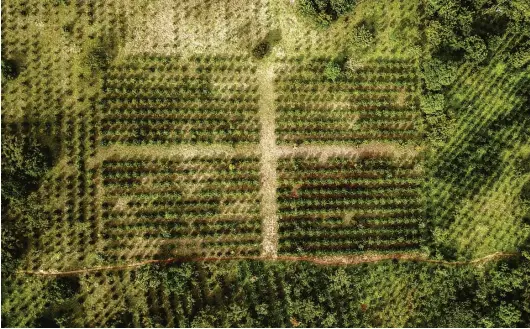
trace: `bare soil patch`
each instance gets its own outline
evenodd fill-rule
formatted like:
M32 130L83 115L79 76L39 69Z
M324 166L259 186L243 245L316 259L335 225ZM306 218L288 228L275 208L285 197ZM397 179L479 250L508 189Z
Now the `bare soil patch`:
M278 241L278 221L276 197L277 183L277 158L276 145L275 122L275 107L274 103L275 97L273 85L274 83L274 67L269 62L265 62L257 73L259 81L260 103L259 115L261 127L260 138L261 168L261 192L262 202L261 206L262 222L262 256L273 257L277 257Z

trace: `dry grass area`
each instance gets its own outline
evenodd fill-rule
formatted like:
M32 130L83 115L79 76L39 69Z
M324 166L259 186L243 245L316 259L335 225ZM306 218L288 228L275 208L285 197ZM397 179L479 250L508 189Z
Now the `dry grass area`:
M204 1L199 0L191 1L180 1L176 3L175 13L176 37L175 46L178 52L188 55L200 53L246 53L266 35L268 22L268 0L249 1L239 0Z
M356 146L322 145L300 146L291 147L289 146L279 146L275 149L278 157L293 157L312 158L317 157L324 161L328 158L337 156L351 158L375 158L385 156L390 156L397 159L411 159L420 155L424 148L417 146L404 146L394 143L372 143Z
M129 24L130 35L132 40L128 40L125 44L122 50L124 55L132 55L144 53L155 53L167 55L171 55L176 53L175 44L176 35L175 31L176 29L174 19L176 15L174 5L174 1L166 0L155 0L157 1L148 2L142 10L142 15L133 19Z
M129 15L127 39L120 53L122 56L148 53L152 54L189 56L199 54L246 54L261 40L266 36L270 23L269 0L257 0L253 1L233 0L210 1L194 0L185 1L155 0L138 4L134 14Z
M138 156L154 158L173 158L190 159L198 157L229 157L241 155L246 155L259 156L259 151L253 146L249 145L235 146L235 147L223 144L212 144L210 145L162 145L158 146L142 145L138 146L126 145L115 145L99 148L98 154L90 159L87 166L94 167L103 161L103 160L117 158L124 156Z

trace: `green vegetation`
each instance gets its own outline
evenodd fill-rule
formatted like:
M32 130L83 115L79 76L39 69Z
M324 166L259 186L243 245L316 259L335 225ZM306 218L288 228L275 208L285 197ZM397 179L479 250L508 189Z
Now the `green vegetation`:
M234 326L257 327L530 327L530 5L527 0L294 0L138 1L6 0L2 2L2 192L2 325L10 327L149 327Z
M127 58L124 63L110 67L106 72L103 89L104 95L104 105L101 124L103 144L135 144L200 143L204 144L219 143L256 143L259 137L258 132L259 128L257 119L258 99L255 73L256 66L248 62L248 57L232 56L228 57L214 56L197 56L183 63L168 57L142 57Z
M303 14L307 15L316 20L320 25L324 26L328 26L331 22L335 20L340 16L346 13L351 10L356 5L357 0L300 0L299 3L300 10Z
M338 266L323 267L303 262L267 263L257 261L209 263L186 263L161 267L149 266L129 271L103 273L97 276L87 275L71 278L54 278L32 277L22 285L13 285L6 288L13 297L3 307L3 325L87 327L109 326L114 327L364 327L385 327L526 327L530 320L529 260L523 258L517 261L505 262L483 268L385 262L376 265ZM21 305L30 306L26 312L17 312ZM30 305L24 298L36 298Z
M280 253L321 255L338 254L353 254L365 251L395 252L413 250L419 247L424 240L423 205L421 198L421 174L414 170L415 161L406 160L401 163L394 162L391 157L387 158L368 153L354 160L337 158L330 158L324 163L316 159L284 159L278 164L279 179L278 196L280 219Z
M210 257L259 255L260 250L261 230L259 211L259 164L257 158L237 157L227 159L219 158L195 158L177 161L173 159L156 159L144 157L126 158L104 160L102 168L103 185L106 191L103 201L103 214L101 232L106 240L105 254L112 259L112 263L131 258L137 260L158 258L163 259L176 255ZM147 246L136 251L133 248L139 244ZM201 190L200 194L192 191ZM207 181L201 181L207 176Z
M430 19L426 31L429 53L422 64L426 90L432 91L422 97L421 106L426 118L428 136L431 147L426 164L430 176L426 188L429 194L427 214L435 224L433 233L436 250L446 257L475 257L484 255L496 250L515 250L528 243L528 227L522 220L523 214L528 211L528 204L520 199L522 188L530 177L522 167L521 154L529 141L528 100L528 85L530 74L527 61L524 67L512 64L512 54L519 53L528 47L530 40L530 31L527 26L529 13L527 5L517 1L506 3L493 4L476 1L468 5L440 1L428 3L426 10Z
M416 102L417 92L417 80L414 62L387 59L365 62L353 71L349 70L342 72L337 63L324 58L305 61L294 59L282 63L282 69L278 71L277 81L278 107L277 135L280 143L291 144L308 144L341 143L348 145L363 144L375 141L385 141L405 143L414 143L419 139L418 123L419 115Z
M49 221L38 198L37 190L41 181L52 163L48 150L31 137L24 136L3 135L2 140L2 188L1 192L2 212L2 274L5 275L13 271L18 262L29 248L28 247L33 241L40 230L47 229L49 225Z
M340 66L332 61L330 61L326 66L323 73L325 77L333 82L335 82L340 75L341 74L341 70Z

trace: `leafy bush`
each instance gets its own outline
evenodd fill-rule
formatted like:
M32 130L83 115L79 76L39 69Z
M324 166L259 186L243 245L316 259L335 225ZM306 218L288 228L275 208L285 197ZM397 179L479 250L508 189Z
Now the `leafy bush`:
M110 64L117 54L117 42L113 36L106 36L102 41L95 45L88 51L86 61L88 65L92 70L96 71L100 70L103 71L107 69Z
M264 58L269 53L271 48L268 42L266 41L261 41L252 51L252 53L255 58L260 59Z
M483 62L487 58L488 54L487 48L485 43L483 39L477 36L472 36L465 39L465 44L464 48L466 52L466 59L479 63Z
M447 61L445 62L439 59L433 58L433 59L425 61L422 66L422 72L425 84L427 89L433 91L438 91L442 90L442 88L451 84L455 81L458 68L456 63Z
M33 234L47 227L48 220L43 211L43 207L39 198L33 191L38 187L40 181L51 165L50 151L40 145L37 141L25 138L19 138L12 136L2 136L2 183L1 187L2 215L2 256L4 260L2 264L2 270L8 272L12 269L14 262L25 252L27 245Z
M375 39L374 34L366 25L363 24L357 27L356 27L353 33L353 39L354 47L360 49L365 49L373 45Z
M326 66L324 70L324 76L328 79L334 82L340 75L341 74L341 70L340 66L336 63L332 61L326 65Z
M50 164L50 160L45 149L36 141L32 140L28 141L24 141L19 138L12 136L3 136L2 145L2 204L9 203L12 199L23 197L25 193L34 189L40 179L48 169Z
M2 79L10 80L15 78L19 76L20 70L19 64L14 60L10 59L6 59L1 61L1 69Z
M437 94L429 94L421 96L420 105L421 109L425 114L430 115L438 115L442 113L444 108L445 99L443 94Z
M319 25L326 26L337 19L342 15L346 13L352 9L355 4L356 4L357 0L299 0L299 8L302 13L315 19Z
M529 48L521 50L520 50L511 56L510 60L511 64L514 68L519 69L530 63L530 46Z

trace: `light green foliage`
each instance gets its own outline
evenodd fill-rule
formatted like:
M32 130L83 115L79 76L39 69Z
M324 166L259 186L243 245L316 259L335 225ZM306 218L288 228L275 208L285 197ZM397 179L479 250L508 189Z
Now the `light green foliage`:
M524 110L528 101L524 91L527 78L526 70L509 65L511 54L524 49L525 41L517 25L508 25L506 34L490 37L473 35L482 31L466 31L464 22L457 20L452 24L437 18L435 26L451 26L451 30L461 35L451 42L445 40L437 50L434 58L423 63L423 79L427 90L437 91L444 98L427 93L422 97L420 105L424 111L430 112L441 105L441 100L445 98L444 115L427 115L426 120L433 149L428 164L430 175L426 190L429 196L427 213L436 225L433 231L437 254L444 257L467 258L478 257L498 251L515 251L527 243L530 229L523 219L528 208L519 201L527 177L520 174L518 154L526 139L524 131L528 131L528 122ZM440 1L448 11L450 6L456 16L476 9L462 8L455 2ZM494 20L496 15L484 5L484 15ZM458 59L456 50L465 50L467 55ZM487 22L479 22L476 15L475 27ZM490 58L484 43L489 43ZM439 18L436 10L432 15Z
M443 114L444 107L445 103L445 99L443 94L435 93L437 94L427 94L422 96L420 105L422 110L425 114L435 116Z
M340 66L336 63L332 61L325 66L324 73L325 78L334 82L338 79L341 74L341 70Z
M513 55L511 59L511 64L512 64L514 68L521 69L530 62L530 45L528 48L519 50L519 51L514 54Z

